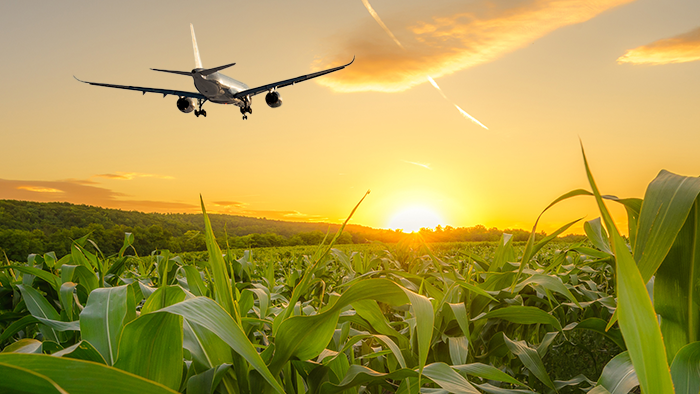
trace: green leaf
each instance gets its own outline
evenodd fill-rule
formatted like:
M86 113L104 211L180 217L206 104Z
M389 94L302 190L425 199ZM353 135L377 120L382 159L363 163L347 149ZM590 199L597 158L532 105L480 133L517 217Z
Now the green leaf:
M87 340L97 349L104 358L108 365L113 365L116 360L118 352L119 340L124 325L135 318L135 302L133 292L127 285L117 287L97 289L90 293L87 304L80 316L80 326L82 339Z
M31 287L28 287L24 285L17 285L17 287L21 292L22 296L29 311L37 320L43 319L56 320L60 320L60 316L49 302L36 290ZM42 326L40 329L45 338L53 341L59 343L58 334L55 329L47 326Z
M151 294L144 303L141 310L141 315L146 314L168 306L173 305L192 297L190 293L188 298L188 295L184 289L177 285L169 285L171 286L164 285Z
M182 348L183 328L182 317L176 315L152 313L143 315L127 324L123 329L119 346L118 358L114 365L115 367L134 374L159 383L174 390L180 387L182 372L183 346Z
M479 377L484 379L504 382L520 386L527 387L526 385L518 381L509 375L497 368L491 365L480 363L471 363L473 364L456 365L451 367L466 374Z
M32 393L45 394L53 393L58 394L69 394L50 379L33 371L4 363L0 363L0 374L3 378L0 381L0 392L7 393L21 393L28 394Z
M637 238L634 248L634 256L637 262L644 283L648 282L662 262L675 240L700 192L700 178L681 176L662 170L647 188L639 218Z
M340 383L336 385L330 382L326 382L321 385L320 394L325 394L340 393L350 388L360 385L367 385L373 383L382 383L388 380L403 380L409 378L418 377L418 373L410 369L399 369L390 373L384 373L378 372L364 366L354 364L350 365L346 374Z
M28 325L37 323L38 321L35 317L31 315L27 315L13 322L3 330L0 336L0 344L4 343L7 340L20 331L25 329Z
M595 247L604 252L608 254L612 255L613 253L611 249L607 233L602 225L600 217L584 223L584 230L588 238Z
M624 352L619 354L609 361L604 368L598 381L598 387L603 386L610 394L626 394L639 385L639 381L628 352Z
M74 310L75 302L74 291L78 284L71 282L66 282L61 285L59 293L59 297L61 302L61 305L66 314L67 318L72 321L74 318Z
M256 369L274 389L280 393L284 391L265 364L243 331L230 315L223 310L221 306L211 299L204 297L195 297L151 313L153 314L168 313L179 315L189 322L197 324L209 330L215 334Z
M463 337L449 337L448 340L450 358L453 365L460 365L466 363L468 355L469 342L466 337L462 336Z
M432 305L426 297L414 293L386 279L369 279L355 283L349 287L332 307L319 314L308 316L293 316L283 321L278 329L275 344L275 352L269 368L274 373L281 371L283 365L292 357L296 357L302 360L307 360L317 356L326 347L333 335L340 310L346 306L365 299L372 299L395 305L402 305L408 303L412 305L416 323L419 363L419 372L425 364L428 354L433 327L434 315Z
M207 292L206 287L197 268L193 266L185 266L181 268L183 268L185 272L187 283L191 292L196 296L206 296Z
M646 393L673 394L673 386L662 337L655 312L645 286L648 280L644 280L626 244L620 235L601 197L590 170L585 154L582 146L582 152L587 175L590 184L600 211L608 231L612 239L612 246L616 258L618 302L617 312L620 327L632 361L640 381L642 391ZM645 200L640 219L640 228L637 243L643 238L648 239L648 245L655 245L657 241L652 238L646 238L647 234L643 234L642 220L647 206ZM656 228L649 228L653 233ZM654 199L650 205L654 206Z
M482 384L475 384L475 386L488 393L495 394L539 394L533 392L529 390L513 389L506 389L494 386L487 383Z
M201 195L200 200L205 226L205 237L209 258L209 266L211 267L214 287L214 298L224 309L228 313L233 316L235 321L240 325L240 316L234 309L234 304L231 283L231 279L228 274L221 250L215 238Z
M217 367L209 369L202 373L190 377L187 382L187 394L212 394L230 368L232 364L224 364Z
M85 266L81 265L70 265L64 264L61 268L61 277L62 283L75 282L83 286L88 294L99 287L99 282L95 273Z
M0 363L32 371L51 380L71 394L93 394L107 391L115 393L132 394L174 394L177 393L159 384L126 372L100 364L67 358L55 357L49 355L27 354L9 354L1 353L0 358Z
M536 307L514 305L503 308L494 310L478 316L472 319L472 321L483 319L496 318L519 324L548 324L553 326L561 332L562 328L558 320L553 316L543 310Z
M530 347L523 341L512 341L506 335L502 335L506 345L511 352L513 354L518 357L525 367L529 370L542 382L553 390L557 391L552 381L547 372L541 359L536 350Z
M0 270L10 269L14 269L21 272L38 277L50 284L57 292L60 287L60 281L58 277L49 272L33 267L29 266L13 265L3 265L5 266L0 266Z
M573 303L580 307L579 301L575 298L568 288L564 285L561 279L558 276L541 274L538 273L531 276L518 284L513 290L518 294L526 285L536 284L550 291L558 293L569 299Z
M42 342L35 339L23 338L5 347L2 351L2 353L36 353L41 354L42 350Z
M498 244L495 253L493 260L491 264L488 269L489 272L499 271L507 262L511 262L515 261L515 254L514 249L512 243L512 234L503 233L501 239Z
M671 373L675 389L675 394L697 394L700 390L700 342L694 342L685 346L678 351L671 365Z
M661 316L661 330L667 355L667 360L670 364L679 349L690 343L700 340L700 311L698 307L700 300L700 292L698 286L700 282L700 208L696 199L686 221L657 272L654 281L653 300L656 312Z
M423 370L423 375L427 377L444 389L451 393L460 394L481 394L465 378L456 372L451 367L446 364L441 362L437 362L426 366Z
M76 344L59 351L52 354L52 356L70 358L87 361L98 362L96 363L107 364L102 356L89 342L85 341L81 341Z
M230 347L220 338L211 331L195 323L185 320L184 325L183 347L191 353L193 360L198 371L200 371L216 367L217 365L233 363L232 353Z

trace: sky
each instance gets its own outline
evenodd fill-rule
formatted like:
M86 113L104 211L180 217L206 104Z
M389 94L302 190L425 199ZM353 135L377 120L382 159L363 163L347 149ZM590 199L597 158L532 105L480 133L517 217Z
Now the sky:
M367 191L371 191L350 222L377 228L447 225L530 229L541 211L564 192L588 187L581 152L581 142L602 193L638 198L661 169L688 176L700 176L700 2L693 0L478 0L197 1L124 2L46 1L1 2L0 9L1 54L0 73L0 199L67 202L149 212L199 212L200 193L209 211L283 220L341 223ZM80 84L73 77L95 82L195 91L190 77L154 72L150 68L189 70L195 67L189 25L193 23L204 68L237 62L223 73L254 87L357 60L345 70L282 89L283 106L269 109L260 94L253 99L253 113L244 121L236 107L206 103L207 118L178 112L175 98ZM591 220L599 216L592 198L580 197L560 203L543 215L538 229L549 232L574 219ZM626 224L623 208L609 203L620 227Z

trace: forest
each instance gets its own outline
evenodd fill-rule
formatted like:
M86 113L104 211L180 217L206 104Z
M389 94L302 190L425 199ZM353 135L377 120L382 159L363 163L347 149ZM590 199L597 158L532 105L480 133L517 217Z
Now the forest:
M0 248L10 261L25 261L29 253L44 253L52 251L59 255L69 254L72 241L89 234L104 255L111 255L118 252L123 242L125 233L132 233L135 239L134 248L138 255L147 255L156 250L169 250L176 253L206 250L202 214L169 214L136 212L57 202L45 203L11 200L0 200ZM209 214L213 230L221 247L242 248L272 247L322 244L327 234L334 234L340 228L338 224L283 221L232 215ZM500 239L504 231L512 235L515 242L528 240L529 231L517 229L499 230L478 225L473 227L438 227L434 229L423 229L419 232L427 242L467 242L496 241ZM355 244L372 242L395 243L403 239L408 235L400 231L378 229L350 224L337 242L339 244Z

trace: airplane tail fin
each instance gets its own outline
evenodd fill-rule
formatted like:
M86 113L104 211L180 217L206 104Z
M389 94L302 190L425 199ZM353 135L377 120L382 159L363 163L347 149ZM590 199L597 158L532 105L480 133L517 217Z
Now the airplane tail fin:
M194 29L192 24L190 24L191 30L192 41L194 53L195 61L195 67L198 68L203 68L200 56L196 39Z

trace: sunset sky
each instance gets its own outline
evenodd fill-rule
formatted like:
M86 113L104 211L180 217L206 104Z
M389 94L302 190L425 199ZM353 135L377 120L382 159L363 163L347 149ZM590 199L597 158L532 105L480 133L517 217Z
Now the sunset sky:
M696 0L453 0L167 1L121 1L3 2L0 6L0 87L0 199L60 201L150 212L199 212L200 192L209 211L284 220L342 222L367 190L372 190L351 222L379 228L400 227L396 214L418 215L426 226L443 225L530 228L539 214L553 199L575 188L588 188L578 141L582 141L601 192L622 197L642 197L648 184L662 168L683 175L700 176L700 3ZM196 91L190 77L154 72L148 68L187 70L195 68L189 24L193 23L204 68L237 62L222 73L255 87L355 60L355 64L334 74L280 89L284 104L277 109L266 107L263 94L253 98L253 114L244 122L236 107L206 103L206 119L177 111L176 98L79 84L73 77L95 82ZM549 232L574 219L598 217L593 199L581 198L559 204L543 216L540 228ZM624 224L624 209L610 205L620 224Z

